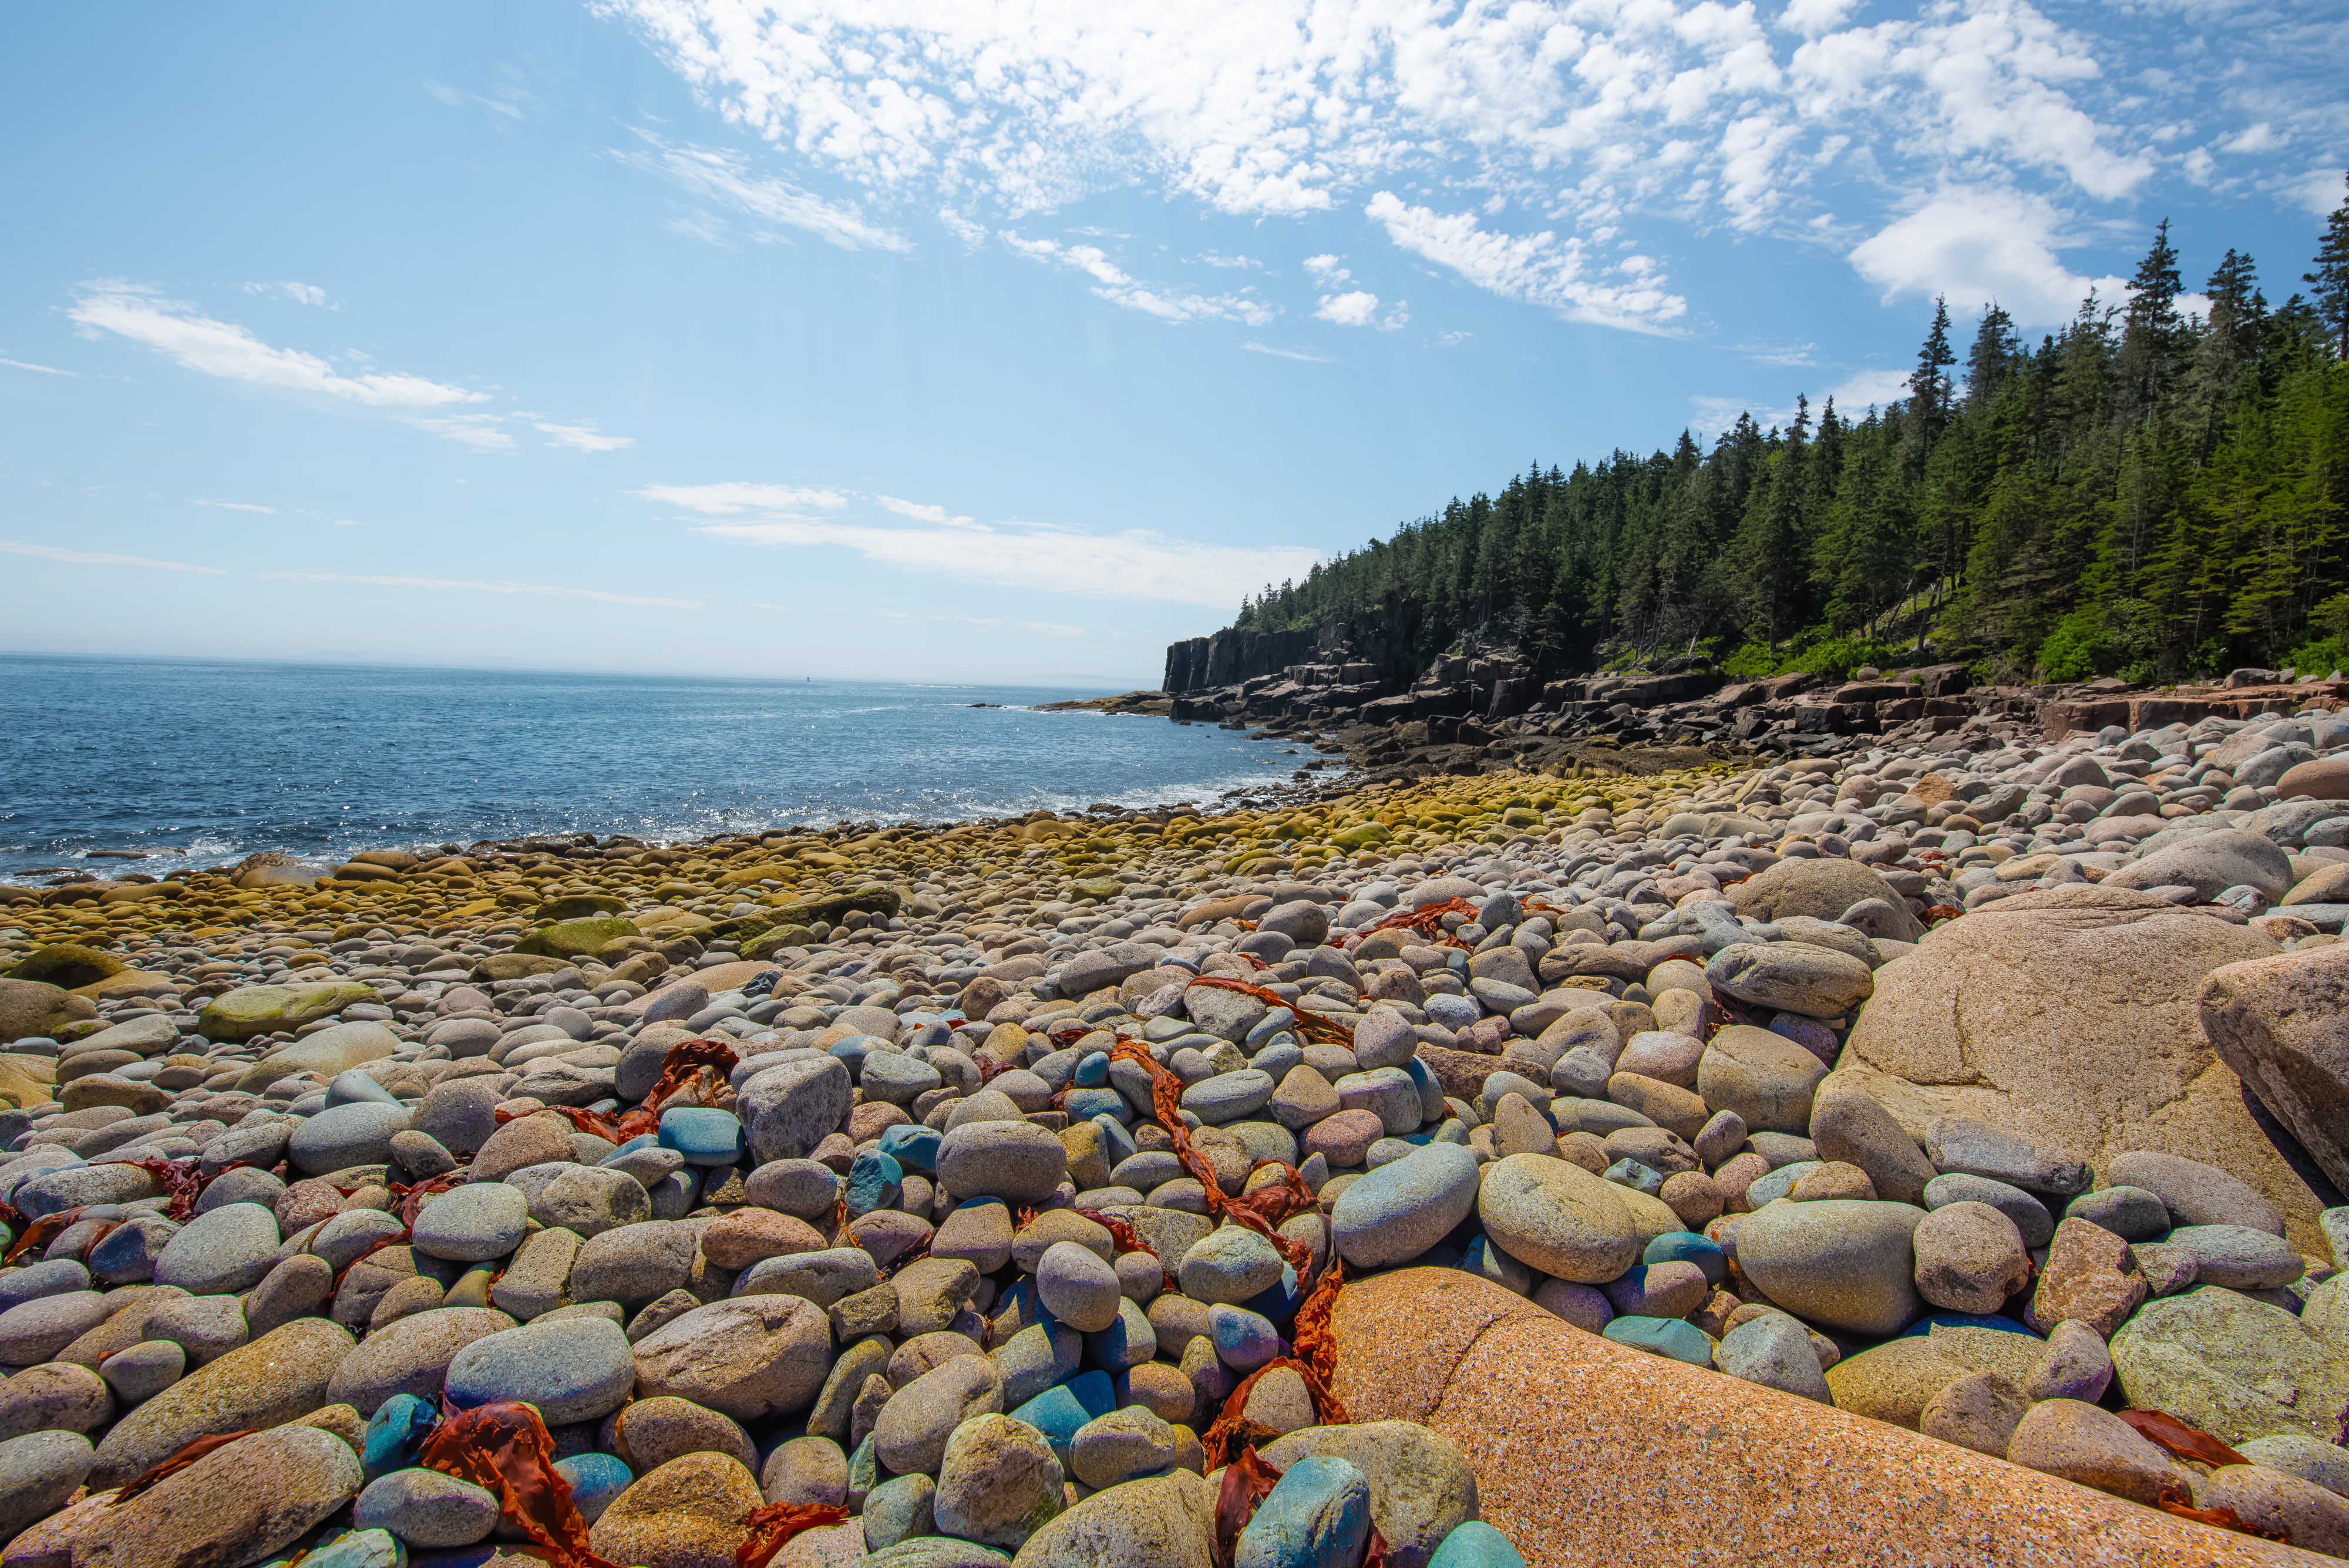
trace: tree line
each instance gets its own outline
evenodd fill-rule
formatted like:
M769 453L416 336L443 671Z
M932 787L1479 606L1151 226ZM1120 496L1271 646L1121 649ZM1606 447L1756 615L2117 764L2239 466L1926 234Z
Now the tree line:
M1799 399L1791 421L1764 430L1744 415L1705 450L1684 430L1673 449L1527 472L1245 600L1236 627L1268 631L1339 623L1413 627L1419 654L1432 656L1472 631L1517 643L1552 670L1665 666L1710 658L1733 675L1962 657L1992 680L2180 680L2248 664L2349 668L2349 201L2330 215L2303 292L2271 306L2251 257L2230 248L2202 288L2209 306L2191 313L2165 220L2121 301L2089 296L2064 327L2030 345L1993 301L1960 355L1945 298L1938 302L1904 398L1856 417Z

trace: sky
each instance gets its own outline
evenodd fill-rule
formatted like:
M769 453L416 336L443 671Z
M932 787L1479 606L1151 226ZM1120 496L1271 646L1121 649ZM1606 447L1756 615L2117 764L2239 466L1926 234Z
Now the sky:
M2344 186L2349 4L1567 0L410 0L399 5L12 6L0 33L0 649L1127 688L1156 684L1166 642L1224 626L1244 595L1526 469L1653 449L1832 396L1847 413L1898 396L1940 293L1965 333L1992 298L2035 335L2068 320L2090 287L2114 301L2165 216L2192 287L2231 245L2254 255L2271 300L2293 292Z

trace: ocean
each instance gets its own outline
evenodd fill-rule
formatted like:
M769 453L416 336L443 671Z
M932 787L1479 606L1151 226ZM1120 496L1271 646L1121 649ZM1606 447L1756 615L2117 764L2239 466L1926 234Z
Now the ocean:
M258 849L328 858L367 847L404 847L547 833L623 833L657 841L846 820L935 822L1109 802L1130 806L1209 799L1230 790L1281 783L1305 760L1285 742L1158 718L1033 711L1034 705L1101 693L998 687L645 677L258 662L5 656L0 670L0 877L21 880L44 867L150 872L233 862ZM152 860L85 859L103 850L148 851Z

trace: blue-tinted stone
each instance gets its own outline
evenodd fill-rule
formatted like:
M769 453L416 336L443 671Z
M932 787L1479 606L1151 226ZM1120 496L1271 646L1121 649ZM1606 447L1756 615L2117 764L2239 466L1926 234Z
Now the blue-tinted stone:
M1662 1182L1661 1174L1640 1162L1627 1157L1617 1160L1604 1172L1605 1179L1652 1196L1660 1191Z
M741 1158L744 1146L742 1125L732 1111L712 1107L678 1107L663 1111L659 1121L658 1146L678 1152L690 1166L730 1166Z
M1794 1185L1804 1177L1819 1168L1822 1161L1795 1161L1766 1173L1749 1186L1747 1195L1751 1208L1757 1210L1773 1200L1785 1198Z
M1284 1263L1281 1281L1239 1304L1244 1309L1265 1318L1285 1335L1292 1331L1296 1314L1309 1293L1300 1289L1294 1268Z
M1457 1526L1447 1535L1428 1562L1427 1568L1526 1568L1525 1559L1499 1532L1479 1521L1468 1521Z
M400 1102L374 1078L354 1068L339 1075L328 1085L326 1099L326 1107L363 1102L398 1106Z
M1661 1234L1649 1243L1642 1256L1642 1262L1650 1266L1668 1262L1686 1262L1695 1264L1702 1270L1709 1283L1720 1287L1725 1279L1727 1260L1724 1250L1715 1241L1696 1232L1684 1231Z
M1112 1088L1071 1088L1065 1096L1064 1105L1071 1121L1107 1116L1122 1124L1132 1122L1134 1113L1123 1096Z
M895 1160L902 1168L928 1173L934 1171L942 1135L936 1129L917 1124L901 1124L884 1130L878 1141L879 1151Z
M1934 1313L1919 1319L1904 1330L1900 1337L1927 1336L1934 1326L1983 1328L2036 1337L2027 1326L2011 1318L1997 1314L1971 1314L1947 1311Z
M573 1488L573 1501L584 1519L592 1524L634 1480L626 1464L612 1454L590 1451L559 1461L552 1468Z
M1093 1125L1102 1131L1103 1157L1112 1168L1138 1151L1134 1139L1119 1120L1108 1114L1097 1114L1091 1118Z
M417 1466L423 1441L440 1422L436 1406L409 1394L400 1393L385 1400L367 1424L361 1453L364 1478L369 1481L394 1471Z
M1268 1318L1244 1308L1220 1303L1211 1306L1207 1314L1210 1334L1217 1355L1226 1365L1241 1373L1249 1372L1286 1352L1280 1334Z
M848 1216L854 1219L894 1205L902 1189L903 1169L895 1159L874 1148L856 1154L846 1180L845 1196Z
M1308 1458L1291 1466L1264 1501L1239 1537L1233 1568L1322 1568L1323 1564L1351 1563L1360 1558L1371 1526L1369 1490L1364 1474L1350 1461L1333 1458Z
M300 1556L303 1568L403 1568L409 1559L405 1543L384 1529L338 1530L329 1528L316 1545Z
M1092 1052L1082 1057L1076 1065L1071 1080L1075 1086L1092 1088L1106 1086L1109 1081L1109 1055L1102 1052Z
M870 1035L854 1035L836 1042L828 1048L828 1054L841 1062L847 1070L853 1084L860 1080L864 1060L872 1051L884 1047L888 1044Z
M1615 1317L1601 1331L1604 1337L1647 1352L1700 1366L1712 1365L1712 1343L1706 1334L1684 1320L1634 1316Z
M645 1148L661 1147L657 1133L645 1133L631 1138L618 1145L612 1155L605 1157L604 1163L607 1164L616 1158Z
M868 1433L864 1440L849 1455L847 1504L853 1511L861 1511L866 1499L880 1483L875 1436Z
M1030 1426L1044 1436L1065 1469L1070 1463L1071 1444L1077 1430L1092 1420L1107 1414L1117 1407L1113 1388L1109 1375L1097 1370L1082 1373L1051 1387L1009 1413L1012 1418Z

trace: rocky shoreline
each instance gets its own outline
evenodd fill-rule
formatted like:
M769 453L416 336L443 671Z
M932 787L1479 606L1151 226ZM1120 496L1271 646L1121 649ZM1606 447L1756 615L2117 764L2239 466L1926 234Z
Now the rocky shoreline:
M486 1564L502 1558L713 1568L774 1549L774 1563L1208 1565L1218 1544L1249 1565L1385 1563L1448 1568L1582 1560L1552 1478L1511 1469L1509 1423L1557 1424L1500 1384L1452 1389L1489 1414L1472 1426L1380 1391L1382 1321L1439 1309L1447 1280L1495 1293L1668 1402L1735 1399L1832 1459L1876 1421L2013 1479L2015 1525L2113 1519L2186 1562L2349 1556L2349 1298L2343 1297L2349 981L2349 728L2330 682L2205 693L2064 697L1881 734L1689 731L1611 711L1500 715L1486 734L1262 714L1357 771L1209 806L770 834L667 846L578 836L31 888L0 888L0 1193L11 1251L0 1290L0 1567ZM1639 1561L1688 1561L1711 1548L1704 1494L1643 1508ZM196 1439L235 1437L123 1497L117 1492Z

